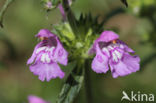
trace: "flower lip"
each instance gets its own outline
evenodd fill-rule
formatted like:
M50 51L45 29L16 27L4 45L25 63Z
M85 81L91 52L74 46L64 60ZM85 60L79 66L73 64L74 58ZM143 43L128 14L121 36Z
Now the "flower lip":
M97 42L101 41L104 42L108 42L113 41L118 39L119 37L115 32L111 31L106 31L102 32L102 33L98 39L97 38Z
M37 37L41 39L42 40L43 40L50 37L54 36L56 36L47 29L41 29L38 33L38 34L34 36Z

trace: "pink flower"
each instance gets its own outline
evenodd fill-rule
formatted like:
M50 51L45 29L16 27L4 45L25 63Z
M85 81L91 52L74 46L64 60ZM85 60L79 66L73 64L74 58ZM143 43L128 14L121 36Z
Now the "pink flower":
M57 36L51 33L49 30L45 29L41 29L37 35L35 36L42 40L41 42L37 44L32 55L27 62L27 64L30 64L30 71L34 73L34 75L38 75L40 80L43 81L46 79L48 81L49 81L53 78L60 77L58 78L63 78L64 76L64 72L62 72L62 71L57 63L64 64L62 65L67 65L68 58L68 54L66 50L64 49Z
M134 72L138 71L140 67L139 62L140 62L140 58L139 57L135 55L133 56L128 53L130 53L134 54L134 51L130 48L123 42L120 39L119 41L119 36L115 33L111 31L104 31L100 36L100 37L96 39L93 45L93 46L89 52L90 54L95 53L96 53L96 55L93 60L92 63L92 67L93 71L97 72L98 73L105 73L109 70L109 66L110 67L113 77L116 78L119 76L125 76Z
M29 97L28 95L28 99L29 103L50 103L48 102L47 102L40 98L39 97L30 95Z

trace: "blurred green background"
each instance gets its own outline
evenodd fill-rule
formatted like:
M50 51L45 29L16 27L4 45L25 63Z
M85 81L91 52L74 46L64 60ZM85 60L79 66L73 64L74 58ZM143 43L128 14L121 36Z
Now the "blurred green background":
M156 0L128 0L129 6L127 9L119 0L77 0L72 6L74 13L78 16L81 12L86 13L90 12L93 16L100 15L99 21L106 19L104 29L113 29L117 31L120 35L120 39L124 41L132 48L136 51L136 54L140 56L141 60L141 70L138 72L125 77L120 77L116 79L113 79L110 72L106 74L97 74L90 69L91 77L91 88L93 96L93 103L121 103L122 92L124 89L129 95L131 91L145 93L149 94L151 93L156 95L156 84L155 80L156 76L156 47ZM33 75L29 70L29 68L26 64L27 60L31 55L34 47L38 42L36 38L34 37L41 28L46 28L51 29L53 24L61 22L61 15L58 9L53 10L47 13L44 9L44 7L39 0L15 0L10 6L5 14L4 19L4 27L2 30L0 27L0 103L28 103L27 96L31 94L36 95L52 103L55 103L60 91L63 83L67 77L62 80L58 79L54 79L49 82L41 82L38 77ZM84 84L79 94L73 103L86 103L86 95ZM62 70L66 72L66 77L72 69L72 64L68 64L70 65ZM1 8L5 0L0 0L0 8ZM122 103L128 103L130 102L124 101Z

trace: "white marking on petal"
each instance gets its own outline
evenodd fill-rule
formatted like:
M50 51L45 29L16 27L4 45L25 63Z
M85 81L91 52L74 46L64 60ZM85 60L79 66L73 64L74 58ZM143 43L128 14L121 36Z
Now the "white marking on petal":
M46 53L42 54L41 59L42 62L45 62L46 54L44 54Z
M115 50L114 52L118 58L119 59L121 59L122 55L119 51Z
M120 48L124 49L123 48L125 47L121 44L120 43Z
M49 50L48 46L45 50L45 52L48 52Z
M103 49L102 47L102 50L105 54L106 52L106 55L110 57L110 54L108 49L104 47Z
M47 53L45 57L47 63L50 63L50 59L48 53Z
M50 52L54 50L56 48L54 46L48 49L49 53Z
M115 53L113 52L112 51L113 61L118 62L118 59Z
M114 49L110 44L108 47L109 50L113 50Z
M41 51L46 49L48 47L41 47L36 50L36 54L37 54Z
M44 51L41 55L41 59L40 60L45 63L50 63L51 59L49 55L51 55L51 53L54 49L56 47L50 47L52 48L46 47L40 47L42 48L38 48L36 52L37 53L38 53L43 50Z

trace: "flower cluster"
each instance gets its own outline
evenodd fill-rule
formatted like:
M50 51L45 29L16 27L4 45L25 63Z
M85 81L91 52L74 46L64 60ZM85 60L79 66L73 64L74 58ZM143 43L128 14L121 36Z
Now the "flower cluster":
M119 36L115 33L111 31L104 31L100 36L100 37L96 39L92 47L89 51L88 55L93 54L95 53L96 55L93 60L91 66L93 70L97 73L105 73L110 69L114 78L116 78L119 76L125 76L134 72L138 71L140 67L139 66L140 59L139 57L135 55L130 55L135 53L134 52L131 48L129 48L123 41L119 40ZM60 77L58 78L62 78L64 77L64 73L60 68L58 64L59 63L65 65L67 65L68 58L68 54L66 50L63 47L58 37L46 29L41 29L37 35L36 36L36 37L41 39L41 42L37 44L31 57L26 64L30 64L30 70L36 75L38 75L40 80L43 81L45 80L49 81L53 78Z

